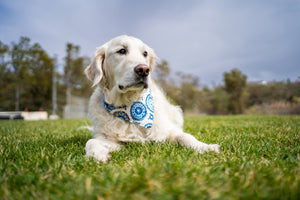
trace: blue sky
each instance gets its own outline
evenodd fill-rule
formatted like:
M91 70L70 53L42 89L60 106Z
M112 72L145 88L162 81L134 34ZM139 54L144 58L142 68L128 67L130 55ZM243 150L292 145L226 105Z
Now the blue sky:
M178 0L155 0L151 1L117 0L106 1L98 0L53 0L49 1L37 0L0 0L0 40L8 45L13 41L17 42L20 36L27 36L34 42L38 42L51 56L58 55L62 66L65 53L65 43L70 42L81 46L81 55L91 56L96 48L115 36L126 34L138 37L154 49L160 60L164 59L168 61L173 72L180 71L197 75L200 79L200 83L208 85L222 83L222 76L225 71L229 71L233 68L237 68L247 75L249 81L271 80L296 80L300 75L300 0L204 0L192 0L188 1Z

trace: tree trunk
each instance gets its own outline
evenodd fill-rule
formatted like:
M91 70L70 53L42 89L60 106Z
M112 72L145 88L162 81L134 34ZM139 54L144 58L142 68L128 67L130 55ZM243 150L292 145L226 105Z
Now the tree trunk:
M16 94L15 99L16 97L15 111L19 111L20 110L19 105L20 91L20 87L18 79L16 82L16 92L15 96Z

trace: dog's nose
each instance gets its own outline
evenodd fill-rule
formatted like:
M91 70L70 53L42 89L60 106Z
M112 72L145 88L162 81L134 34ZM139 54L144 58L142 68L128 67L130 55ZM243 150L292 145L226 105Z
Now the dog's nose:
M134 71L138 76L143 77L147 77L149 74L150 70L148 66L144 64L141 64L137 65L134 69Z

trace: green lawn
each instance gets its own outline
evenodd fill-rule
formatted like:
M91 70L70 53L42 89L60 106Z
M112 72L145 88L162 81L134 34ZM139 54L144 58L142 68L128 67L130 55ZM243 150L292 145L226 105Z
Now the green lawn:
M77 128L90 123L89 119L28 122L20 121L0 121L0 199L130 199L183 199L299 199L300 195L300 116L222 116L218 117L185 117L185 131L189 132L201 141L208 143L217 143L221 145L221 154L208 153L200 155L189 149L173 144L167 143L163 144L149 143L144 144L134 143L127 144L122 150L112 153L112 160L107 164L98 164L92 160L86 159L84 149L86 141L92 136L87 130L81 130Z

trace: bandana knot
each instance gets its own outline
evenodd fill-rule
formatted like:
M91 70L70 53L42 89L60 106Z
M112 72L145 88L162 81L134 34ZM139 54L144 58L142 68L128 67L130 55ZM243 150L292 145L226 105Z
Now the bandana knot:
M114 105L106 103L105 100L105 96L103 93L102 98L102 103L105 109L111 114L121 119L138 125L151 130L154 118L154 110L153 97L150 89L148 89L144 91L142 96L138 101L134 102L130 105L126 105L118 107L115 107Z

